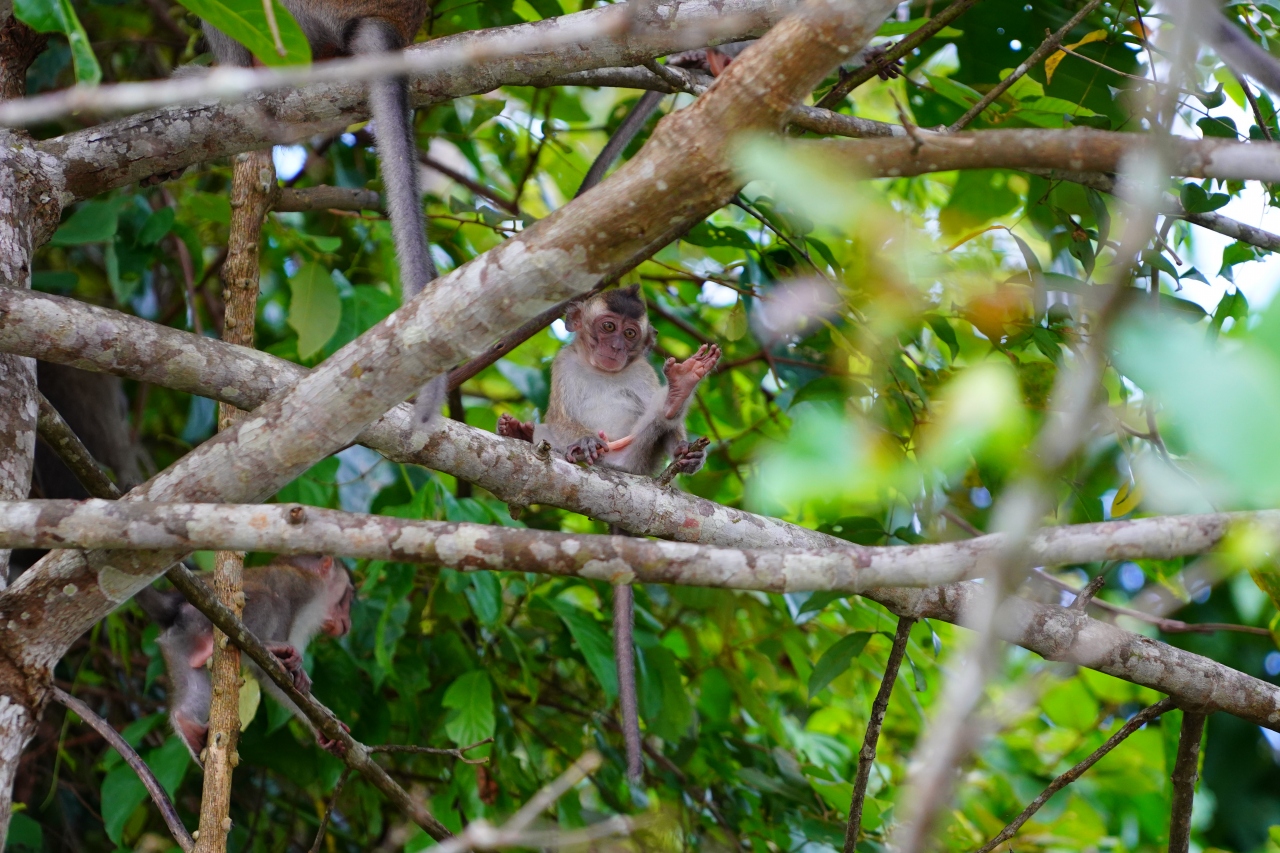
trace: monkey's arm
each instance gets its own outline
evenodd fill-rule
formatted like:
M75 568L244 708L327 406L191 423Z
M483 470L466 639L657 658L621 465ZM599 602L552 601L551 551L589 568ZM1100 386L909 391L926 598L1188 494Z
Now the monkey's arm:
M637 473L650 473L660 461L663 453L677 460L687 449L684 421L698 384L714 367L722 353L716 344L704 345L686 361L677 363L674 358L669 358L662 369L668 380L667 387L658 391L630 435L611 440L607 446L611 451L622 453L625 457L614 464ZM702 466L700 461L696 467L685 473L692 473Z

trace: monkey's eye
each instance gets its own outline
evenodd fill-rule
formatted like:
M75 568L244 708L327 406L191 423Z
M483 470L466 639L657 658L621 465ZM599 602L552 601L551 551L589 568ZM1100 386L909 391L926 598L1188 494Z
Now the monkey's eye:
M635 329L629 328L625 330L624 334L627 339L633 339L638 335Z
M606 321L602 325L602 329L607 333L611 333L615 331L616 327L613 322Z

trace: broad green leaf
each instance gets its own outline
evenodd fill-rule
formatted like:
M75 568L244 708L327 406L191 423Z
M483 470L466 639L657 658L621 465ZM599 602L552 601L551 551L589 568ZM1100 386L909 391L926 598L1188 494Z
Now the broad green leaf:
M300 358L307 359L319 352L337 330L341 316L341 302L337 288L329 272L317 263L306 263L289 279L292 295L287 322L298 334L298 353Z
M183 742L175 735L170 735L162 746L147 753L145 759L163 789L172 797L177 790L191 763L190 753Z
M104 828L108 837L116 844L120 844L123 830L131 815L147 798L146 789L132 768L122 763L107 773L101 788L101 803Z
M553 599L548 603L564 622L583 655L587 665L600 684L609 702L613 702L618 694L617 674L611 639L591 616L569 602L559 599Z
M124 201L121 197L105 201L88 202L77 209L58 229L50 241L54 245L66 246L105 242L113 238L118 228L120 209Z
M737 228L714 225L704 221L694 227L681 237L683 241L693 245L707 248L720 247L729 247L752 251L756 249L756 245L746 233Z
M967 109L980 101L982 97L981 93L963 84L944 77L924 72L930 86L938 92L941 96L954 103Z
M230 34L243 45L264 65L275 66L306 64L311 61L311 51L305 35L289 11L277 0L272 0L272 6L280 37L278 45L269 25L263 0L180 0L183 6L224 33Z
M1225 116L1212 116L1199 119L1196 124L1206 138L1225 138L1234 140L1239 137L1234 120Z
M854 658L861 653L875 632L857 631L840 639L826 650L815 665L808 684L808 695L811 700L837 677L847 669Z
M1215 211L1230 202L1230 196L1224 193L1215 193L1211 196L1197 183L1187 183L1182 186L1180 193L1181 202L1185 210L1190 213L1201 213Z
M451 710L445 725L446 734L460 747L473 744L493 736L496 727L492 694L492 685L488 673L481 669L464 674L454 681L447 690L443 699L443 706Z
M46 848L43 842L43 834L41 825L25 814L16 813L11 816L7 835L6 853L42 853Z
M924 318L940 341L945 344L953 360L959 355L960 347L954 330L950 325L947 319L938 315L928 314Z
M101 81L102 72L87 35L70 0L14 0L13 10L16 17L39 32L46 33L58 32L67 37L71 50L77 84L95 86Z
M502 615L502 585L495 572L478 571L470 574L471 586L466 595L478 620L484 625L492 627L498 624Z
M174 223L176 212L175 208L166 206L158 209L152 213L139 233L137 240L138 244L144 246L150 246L157 243L170 232Z

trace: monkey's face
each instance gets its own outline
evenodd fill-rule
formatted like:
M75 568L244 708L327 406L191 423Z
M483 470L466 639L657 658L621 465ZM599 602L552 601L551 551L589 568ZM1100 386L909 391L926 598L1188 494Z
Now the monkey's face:
M647 323L610 311L603 311L593 317L582 331L587 343L586 351L588 360L595 368L608 373L615 373L624 369L645 350L648 335Z

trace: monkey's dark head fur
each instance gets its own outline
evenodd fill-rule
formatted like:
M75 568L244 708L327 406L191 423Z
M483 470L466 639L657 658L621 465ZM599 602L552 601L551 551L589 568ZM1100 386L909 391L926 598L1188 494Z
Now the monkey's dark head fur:
M573 344L585 361L597 370L607 373L618 373L649 352L655 341L655 332L648 320L645 305L639 291L639 284L602 293L570 305L565 314L566 328L577 335Z

